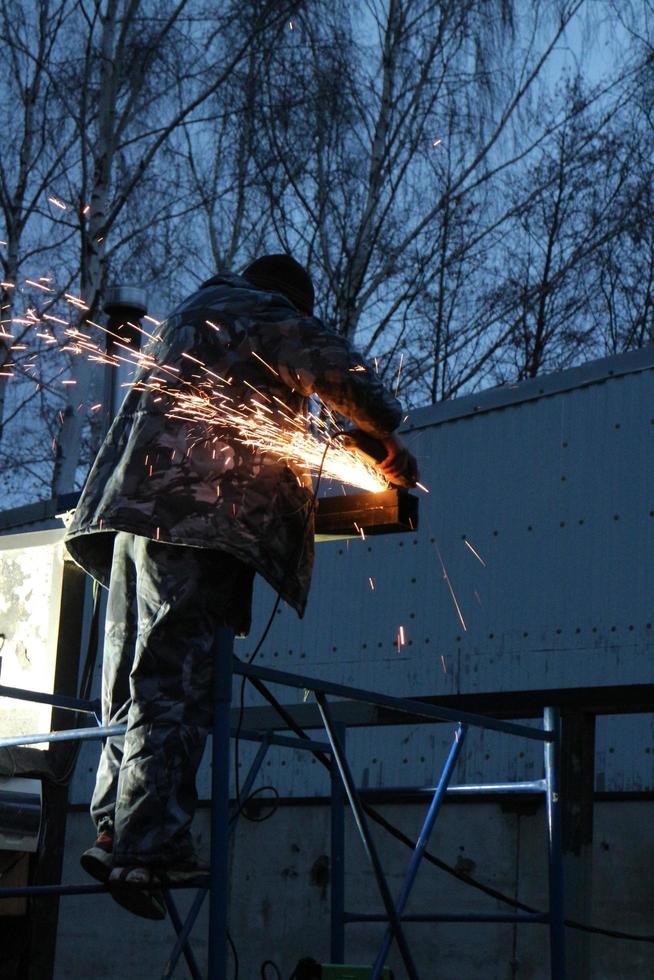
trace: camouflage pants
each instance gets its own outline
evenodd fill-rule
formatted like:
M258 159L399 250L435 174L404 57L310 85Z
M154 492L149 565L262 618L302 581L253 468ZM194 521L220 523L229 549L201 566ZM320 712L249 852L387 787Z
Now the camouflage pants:
M102 703L103 725L128 723L125 737L108 737L103 748L90 811L99 831L114 833L114 857L117 864L165 865L193 856L190 827L197 799L195 778L211 723L212 646L217 625L232 625L237 632L248 632L254 571L226 553L162 543L121 531L115 539L105 630Z

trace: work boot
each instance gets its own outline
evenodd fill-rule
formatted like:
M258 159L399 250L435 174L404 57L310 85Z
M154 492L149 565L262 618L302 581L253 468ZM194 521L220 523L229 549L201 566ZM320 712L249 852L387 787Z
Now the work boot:
M80 864L86 872L98 881L104 883L108 881L113 865L113 835L106 832L101 832L96 839L95 843L81 855Z
M107 883L112 898L121 906L136 915L145 918L159 921L166 918L166 907L163 895L157 879L150 869L137 867L112 867Z

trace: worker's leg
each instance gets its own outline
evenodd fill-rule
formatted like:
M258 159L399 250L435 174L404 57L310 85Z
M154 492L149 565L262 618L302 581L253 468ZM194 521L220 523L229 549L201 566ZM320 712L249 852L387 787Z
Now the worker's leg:
M236 608L250 608L253 572L231 557L207 550L159 543L135 536L134 545L138 593L138 635L131 679L131 703L116 807L114 861L119 865L165 866L194 858L189 829L196 803L195 777L211 723L212 651L217 625L233 621Z
M102 687L102 725L126 724L131 701L129 677L133 662L137 635L136 597L136 576L132 553L133 535L121 531L115 538L109 593L106 610ZM91 806L91 813L99 833L113 833L114 815L120 767L123 756L124 736L111 736L106 739L101 756Z

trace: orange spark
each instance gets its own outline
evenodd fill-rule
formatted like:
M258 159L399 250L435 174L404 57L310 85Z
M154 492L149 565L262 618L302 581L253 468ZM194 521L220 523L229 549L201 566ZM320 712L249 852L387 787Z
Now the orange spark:
M486 567L486 563L476 550L467 539L465 536L463 539L465 544L482 565L482 566Z

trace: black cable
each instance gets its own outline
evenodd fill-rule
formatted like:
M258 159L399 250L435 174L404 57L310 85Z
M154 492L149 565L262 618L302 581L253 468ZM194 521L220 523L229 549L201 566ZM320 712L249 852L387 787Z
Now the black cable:
M240 798L239 755L239 747L240 735L244 714L244 692L247 679L244 674L241 681L239 703L239 714L234 742L235 795L239 813L243 811ZM332 440L344 434L344 431L339 430L333 434L325 446L312 495L303 527L301 537L303 541L310 520L316 509L317 497L328 450L331 448ZM271 615L254 651L248 658L246 662L252 664L259 652L271 628L281 600L281 594L278 593Z
M239 972L239 960L237 952L236 947L233 941L229 930L226 930L226 934L228 942L231 948L234 961L234 980L238 980Z
M263 980L268 980L267 971L268 967L272 967L275 971L276 975L276 980L283 980L281 972L278 966L271 960L265 960L261 965L260 971L260 975Z
M230 824L235 821L238 816L242 814L248 821L256 823L261 823L266 821L276 813L280 805L280 795L277 789L272 784L260 786L255 790L242 802L237 810L230 819ZM269 802L271 806L270 811L263 816L254 817L246 814L245 810L248 805L253 799L266 790L271 791L274 795L270 802L267 799L262 802Z
M275 787L261 787L249 796L243 803L240 798L239 753L240 735L244 714L244 698L245 684L247 679L244 674L241 681L239 703L239 715L234 740L234 756L235 790L237 809L232 819L234 820L241 814L252 822L263 822L273 816L279 807L279 794ZM263 817L256 818L248 817L244 812L244 808L249 800L253 798L262 789L272 789L276 795L276 804L269 813ZM302 541L316 508L317 498L327 453L331 445L331 439L325 447L321 461L302 532ZM248 664L252 663L258 654L270 630L281 601L281 593L278 593L271 614L264 630L253 652L247 659ZM228 932L228 938L234 954L236 966L235 980L238 978L238 960L235 946ZM343 434L339 431L334 437Z
M508 896L447 864L425 849L424 858L431 864L465 884L518 910L534 913L542 911ZM285 723L298 737L308 740L309 736L286 709L276 699L263 682L256 678L250 678L251 683L280 716ZM608 937L640 942L654 943L654 936L639 935L590 925L570 919L564 919L565 926L581 931L604 935ZM362 801L362 806L366 814L375 822L413 852L416 844L371 806ZM324 753L310 749L312 755L327 769L331 772L332 764Z
M235 784L235 793L237 805L240 813L242 809L240 795L239 756L240 733L243 721L244 713L244 695L246 678L244 675L241 680L239 702L239 715L234 740L234 762ZM281 594L278 594L267 624L254 651L247 659L247 663L251 664L258 654L270 630L281 601Z

